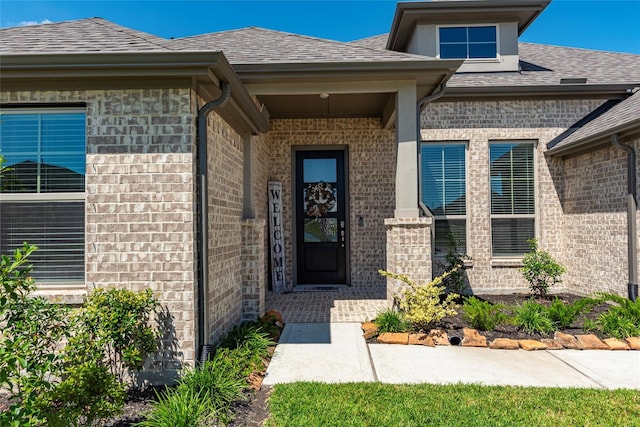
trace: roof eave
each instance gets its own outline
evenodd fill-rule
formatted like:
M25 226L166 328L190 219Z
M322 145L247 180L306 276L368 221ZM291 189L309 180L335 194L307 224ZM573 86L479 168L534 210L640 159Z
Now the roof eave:
M496 86L448 86L447 91L441 100L448 101L463 99L467 100L474 99L499 98L530 97L568 97L572 98L576 97L583 98L587 97L613 99L622 98L628 96L630 90L637 86L637 84L631 83L622 83L620 84L561 85L560 85Z
M218 96L220 79L231 83L233 106L247 122L241 129L247 127L256 132L266 132L269 128L268 112L260 111L242 83L222 53L218 51L204 51L154 52L109 52L87 53L33 54L0 54L0 79L3 91L14 90L24 90L30 87L36 87L40 89L50 88L91 87L114 87L132 88L139 84L142 88L155 85L169 86L173 85L193 87L206 99Z
M623 137L640 132L640 118L639 118L614 127L608 128L588 136L576 140L564 145L557 146L546 151L544 155L551 157L562 157L580 154L589 152L608 144L608 138L614 134L619 134Z

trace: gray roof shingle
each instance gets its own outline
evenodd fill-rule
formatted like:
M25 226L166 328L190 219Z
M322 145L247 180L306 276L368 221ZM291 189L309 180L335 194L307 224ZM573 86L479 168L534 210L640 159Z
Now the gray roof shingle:
M601 109L600 114L596 114L588 120L581 121L547 144L548 149L560 150L560 148L565 149L600 136L607 136L622 128L631 127L640 128L640 90L631 96L621 101L609 101L616 103L612 106L605 106Z
M4 28L0 29L0 53L5 54L74 53L105 52L167 51L173 50L169 40L146 33L123 27L101 18L90 18L86 19L28 26Z
M424 61L429 59L422 56L386 50L374 49L336 41L253 27L213 33L176 39L172 41L172 46L178 49L211 49L222 50L231 64L295 63L369 62L398 61Z
M640 55L573 48L520 42L519 51L521 72L457 73L447 82L450 88L505 86L556 85L564 78L587 78L587 84L640 83ZM363 46L376 49L385 49L388 36L384 34L351 42L352 45Z

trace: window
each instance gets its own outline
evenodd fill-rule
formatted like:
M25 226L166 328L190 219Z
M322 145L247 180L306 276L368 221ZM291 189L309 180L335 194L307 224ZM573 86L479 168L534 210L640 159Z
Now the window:
M458 253L466 253L466 173L465 165L466 144L452 143L441 144L423 143L421 147L421 187L422 201L434 216L435 224L435 256L444 256L453 242L457 244Z
M535 207L534 184L534 144L526 142L516 143L490 143L491 215L492 239L493 256L520 256L529 251L527 240L535 237Z
M86 141L86 120L84 111L62 109L48 110L7 109L0 112L0 153L5 159L4 166L10 169L0 181L0 253L5 254L12 252L26 241L39 247L32 257L33 277L40 283L59 283L84 282L84 233Z
M439 27L439 55L441 59L493 59L497 58L497 26L474 26L472 27Z

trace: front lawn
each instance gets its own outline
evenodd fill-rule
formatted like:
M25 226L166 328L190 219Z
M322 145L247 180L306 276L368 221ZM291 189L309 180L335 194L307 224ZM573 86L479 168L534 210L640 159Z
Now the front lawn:
M507 387L471 385L394 385L374 383L341 384L295 383L275 386L269 402L272 415L268 425L272 427L299 426L421 426L515 426L526 425L549 426L640 426L640 392L633 390L614 390Z

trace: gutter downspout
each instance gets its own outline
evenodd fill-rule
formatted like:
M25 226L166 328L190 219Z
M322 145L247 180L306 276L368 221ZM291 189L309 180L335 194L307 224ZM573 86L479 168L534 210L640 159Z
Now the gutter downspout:
M633 147L619 142L617 133L611 134L611 142L613 146L623 149L627 152L627 170L628 174L627 181L627 196L628 204L627 208L628 248L628 273L629 277L628 288L628 298L633 301L636 301L638 294L638 271L637 264L638 260L637 253L637 248L638 242L636 225L637 207L636 184L636 153Z
M208 158L207 119L210 112L225 105L230 99L231 85L225 81L221 81L221 93L220 97L203 105L198 112L197 149L198 160L197 169L198 180L197 185L197 208L198 220L196 228L196 239L198 258L197 311L198 315L197 334L197 341L199 345L198 360L201 365L207 360L212 349L210 344L204 344L208 340L205 336L205 329L208 322L208 304L205 294L205 290L208 285L208 237L209 233L208 216Z
M438 99L443 96L446 88L446 82L442 82L433 93L422 98L417 101L416 115L417 131L417 139L416 139L418 148L417 159L420 159L420 147L422 139L421 134L421 113L427 104ZM422 203L420 194L418 194L419 208L421 210L429 217L433 220L433 216L430 210ZM431 254L434 254L435 238L435 223L430 227L431 237ZM420 192L422 184L418 186ZM433 264L432 266L432 272L434 271ZM418 165L418 170L420 170L420 165ZM421 179L418 180L421 184Z

